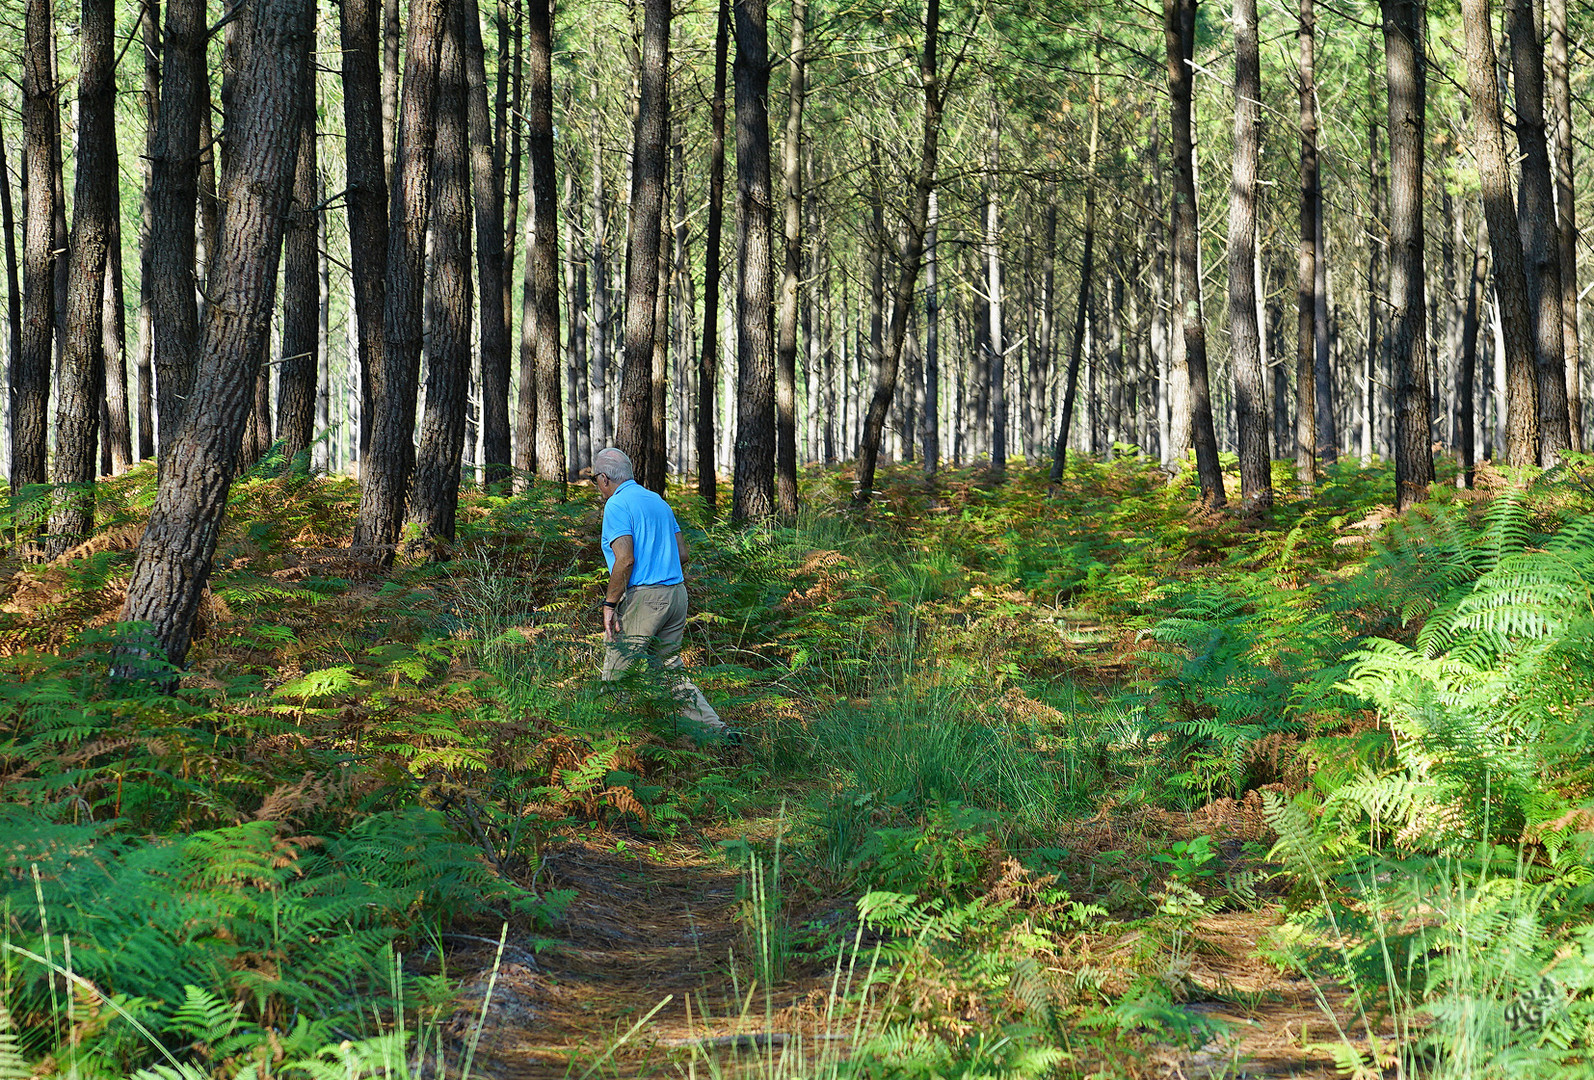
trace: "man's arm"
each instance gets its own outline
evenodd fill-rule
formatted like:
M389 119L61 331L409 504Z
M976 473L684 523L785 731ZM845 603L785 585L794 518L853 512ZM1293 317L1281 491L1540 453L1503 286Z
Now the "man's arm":
M603 612L603 622L606 640L613 640L619 633L620 627L616 606L624 596L635 563L633 538L629 535L614 537L610 545L615 557L606 590Z
M683 533L678 530L675 534L675 539L678 551L679 559L684 579L685 572L688 565L690 556L688 545Z

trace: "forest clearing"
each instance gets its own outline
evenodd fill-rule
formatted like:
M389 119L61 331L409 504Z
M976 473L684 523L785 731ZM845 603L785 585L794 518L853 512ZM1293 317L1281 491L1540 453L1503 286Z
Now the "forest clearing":
M139 527L154 497L148 467L104 483L98 539L63 559L13 571L4 594L0 816L7 865L0 1067L8 1075L240 1077L761 1075L772 1076L1583 1076L1594 1032L1589 714L1593 487L1583 459L1526 484L1486 472L1478 492L1446 486L1402 517L1388 511L1388 469L1333 468L1310 500L1283 499L1262 522L1198 508L1196 478L1127 456L1074 463L1056 488L1035 472L948 473L931 489L913 467L891 467L871 508L853 508L849 470L808 470L797 521L730 527L688 492L670 491L693 547L688 668L744 741L699 747L681 730L670 688L644 677L600 684L598 502L582 491L467 497L450 558L403 555L385 572L346 550L358 498L352 480L258 470L235 485L200 632L177 685L104 679Z

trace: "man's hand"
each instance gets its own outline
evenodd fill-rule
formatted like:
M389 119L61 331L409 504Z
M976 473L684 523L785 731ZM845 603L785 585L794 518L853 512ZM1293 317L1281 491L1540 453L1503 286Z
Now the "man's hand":
M616 640L621 631L620 621L616 607L605 606L602 608L603 614L604 637L606 642L612 642Z

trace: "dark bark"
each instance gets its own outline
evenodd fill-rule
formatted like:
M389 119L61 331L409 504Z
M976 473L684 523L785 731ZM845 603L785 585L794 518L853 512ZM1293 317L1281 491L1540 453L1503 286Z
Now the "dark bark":
M400 110L400 51L401 47L400 0L377 0L381 6L382 59L380 75L380 100L382 115L382 137L384 175L393 177L398 150Z
M1539 465L1552 468L1571 445L1562 319L1561 254L1558 239L1551 168L1543 105L1544 91L1543 46L1534 0L1512 0L1509 19L1512 56L1516 129L1521 164L1518 208L1529 316L1533 323L1539 412Z
M1196 0L1164 0L1164 21L1168 78L1172 116L1173 160L1175 168L1174 203L1174 247L1181 290L1179 316L1190 386L1191 429L1202 502L1212 506L1223 506L1226 502L1211 410L1204 321L1201 310L1198 264L1198 232L1194 168L1192 118L1193 74L1192 67Z
M159 0L145 0L141 8L140 25L144 58L142 88L146 121L144 151L141 167L144 183L139 229L140 285L138 320L138 350L135 358L138 443L137 460L145 460L155 455L154 368L153 246L152 233L153 210L151 184L152 173L151 164L158 148L161 39L159 25Z
M932 193L935 189L942 113L942 91L937 64L940 9L939 0L927 0L925 11L925 40L919 66L919 82L923 102L920 147L904 229L906 234L893 301L887 347L863 423L858 462L859 487L855 497L860 502L868 502L872 496L877 462L887 414L896 389L899 364L922 262Z
M1461 360L1458 373L1456 422L1461 466L1466 486L1473 487L1476 460L1474 439L1475 417L1474 387L1476 382L1478 332L1480 323L1479 312L1484 291L1487 286L1487 259L1483 227L1480 223L1474 246L1473 266L1469 279L1461 338Z
M715 397L718 377L719 313L722 270L722 235L725 152L725 105L730 17L730 0L717 0L717 22L715 44L714 95L711 101L711 131L708 216L706 228L703 319L703 335L698 367L698 405L696 431L696 448L699 494L711 511L717 502L717 481L715 448Z
M1318 120L1315 96L1315 10L1313 0L1300 0L1298 21L1300 170L1298 263L1297 267L1296 434L1296 465L1298 482L1304 491L1315 484L1317 447L1315 342L1316 338L1314 305L1319 201Z
M1246 509L1265 509L1273 503L1266 394L1266 373L1263 360L1255 281L1257 272L1256 245L1262 112L1256 0L1235 0L1233 15L1235 44L1235 151L1231 186L1228 246L1228 299L1242 503Z
M774 513L775 417L775 382L773 349L771 232L772 206L768 96L770 69L767 38L767 0L734 0L736 54L734 73L736 130L738 266L737 330L738 388L732 515L734 520L762 519Z
M134 463L126 359L125 293L123 276L120 186L113 182L110 186L110 234L102 301L102 350L105 375L105 407L102 412L102 472L121 475ZM114 136L110 146L111 176L120 174Z
M56 296L55 275L53 149L57 95L54 82L54 43L51 0L26 0L23 71L24 187L24 316L20 349L11 363L12 427L12 492L20 495L25 487L46 482L48 393L51 378Z
M937 191L932 187L928 200L924 249L925 295L924 374L924 393L922 451L924 472L927 482L933 482L939 471L941 451L940 429L940 303L937 278L938 264L937 242L939 209Z
M438 62L447 16L447 0L419 0L411 6L404 86L400 112L395 181L390 195L389 234L383 326L383 373L377 384L370 447L361 467L361 501L354 537L355 547L365 548L384 566L391 562L403 517L405 500L415 461L413 436L423 331L422 316L425 240L429 216L436 119L435 104L439 74Z
M1561 293L1561 313L1570 442L1574 451L1584 450L1583 410L1581 388L1581 353L1578 321L1577 244L1578 233L1576 216L1571 119L1572 103L1569 72L1567 0L1546 0L1550 39L1548 71L1555 122L1555 164L1557 231Z
M532 239L526 255L535 286L535 391L537 396L536 437L536 478L553 485L558 498L565 497L566 455L560 390L562 365L559 310L559 269L552 77L552 0L527 0L525 54L527 69L526 124L532 205Z
M1099 134L1099 94L1093 82L1091 101L1091 130L1087 161L1087 179L1079 289L1062 405L1058 411L1058 429L1054 444L1050 480L1056 484L1065 474L1068 443L1075 403L1084 336L1090 303L1097 210L1096 164Z
M467 76L471 179L479 281L482 453L487 484L502 484L512 476L509 401L511 374L509 329L505 287L507 277L502 160L502 130L495 135L489 114L484 45L476 0L459 0L465 7L465 59ZM499 114L501 118L507 98L508 65L503 63L504 4L498 3L500 28ZM533 8L546 4L546 0L532 0Z
M22 323L21 307L22 301L19 279L16 240L16 225L13 208L10 172L3 134L0 134L0 226L4 231L4 251L7 292L7 355L15 365L21 355ZM13 488L13 495L17 494L17 489Z
M1533 324L1527 299L1523 259L1510 180L1488 0L1462 0L1462 16L1466 37L1466 58L1469 94L1476 132L1475 150L1493 260L1495 289L1505 344L1506 392L1507 401L1506 454L1508 464L1520 467L1535 464L1538 435L1538 395Z
M604 170L597 80L591 86L591 105L588 118L592 165L589 238L591 247L590 268L590 356L587 392L592 447L595 453L611 445L611 432L608 407L608 366L612 339L609 312L609 254L608 250Z
M383 374L383 319L388 238L388 184L384 157L383 76L378 64L380 0L341 0L339 5L345 126L347 219L350 236L351 271L360 399L358 445L362 473L368 456L375 397Z
M1432 453L1429 384L1428 330L1425 303L1425 237L1422 218L1426 85L1426 61L1422 29L1423 9L1419 0L1381 0L1388 92L1390 163L1389 182L1390 292L1389 337L1396 389L1395 431L1396 509L1401 512L1425 497L1435 477Z
M162 57L161 106L150 180L152 297L157 425L160 441L161 470L165 471L168 440L177 432L193 383L198 317L195 280L198 179L202 116L208 107L208 78L205 67L205 6L203 0L168 0Z
M655 308L653 345L649 357L649 385L650 401L645 468L638 473L638 481L651 490L663 494L666 488L667 472L666 422L667 416L666 389L670 311L672 226L665 221L660 228L658 263L659 282L654 297ZM670 212L668 194L670 186L669 165L666 159L666 170L663 182L666 195L663 204L665 212ZM665 145L670 145L670 123L666 116Z
M73 226L68 255L68 281L63 359L57 395L54 494L47 553L54 557L87 538L93 527L97 444L101 413L100 388L104 379L103 324L105 276L115 211L114 38L114 0L83 0L80 30L79 120Z
M784 183L784 262L779 298L776 386L776 507L781 516L795 516L798 506L796 436L796 362L798 347L798 313L803 261L801 148L805 82L805 37L808 0L793 0L791 40L788 58L789 105L782 154L782 168Z
M465 432L467 390L471 363L471 225L472 141L470 135L466 58L471 34L466 24L476 13L467 0L450 4L448 27L440 54L431 213L431 271L426 282L426 398L407 518L424 544L448 543L454 539Z
M638 475L646 475L652 428L652 397L651 378L659 268L659 255L667 169L666 140L671 0L644 0L644 21L639 74L639 100L635 116L626 265L625 356L614 443L630 457Z
M312 8L309 0L259 0L241 10L248 43L238 77L241 90L229 119L234 167L227 175L225 189L227 213L210 281L215 302L207 309L192 397L179 430L172 434L149 524L143 533L121 617L123 622L148 624L150 644L172 665L181 665L188 650L196 612L208 578L256 373L254 362L267 339L283 229L295 167L303 66L308 62ZM121 669L126 675L151 673L130 656Z
M278 379L278 431L285 444L283 453L290 468L301 454L306 456L304 467L309 468L308 456L314 434L318 363L320 308L318 221L319 190L316 137L316 82L313 62L305 67L302 90L301 125L290 215L285 225L283 286L282 355Z

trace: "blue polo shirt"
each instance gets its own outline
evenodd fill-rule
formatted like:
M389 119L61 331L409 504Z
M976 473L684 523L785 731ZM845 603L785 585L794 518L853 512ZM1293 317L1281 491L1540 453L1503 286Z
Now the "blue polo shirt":
M684 581L676 538L679 528L672 510L662 497L632 480L627 480L620 485L604 504L601 547L609 569L613 571L615 556L612 547L614 539L628 535L632 537L635 563L627 586L674 585Z

